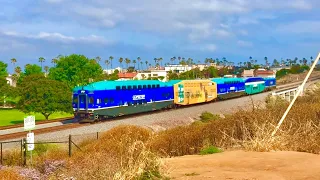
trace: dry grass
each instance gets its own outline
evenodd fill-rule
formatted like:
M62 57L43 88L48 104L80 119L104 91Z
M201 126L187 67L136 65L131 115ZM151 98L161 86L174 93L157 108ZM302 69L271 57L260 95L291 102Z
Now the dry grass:
M314 90L314 92L305 97L299 98L289 113L277 134L271 138L271 134L284 112L289 103L279 98L274 99L268 98L265 108L257 107L253 107L249 110L240 109L235 113L223 119L219 119L208 123L195 123L189 126L179 127L158 133L151 145L152 149L160 155L164 157L171 156L178 156L198 153L202 147L208 144L225 149L242 149L258 151L284 150L299 151L314 153L320 153L320 139L318 138L320 134L320 90Z
M21 180L23 179L14 169L10 168L1 168L0 171L0 180Z

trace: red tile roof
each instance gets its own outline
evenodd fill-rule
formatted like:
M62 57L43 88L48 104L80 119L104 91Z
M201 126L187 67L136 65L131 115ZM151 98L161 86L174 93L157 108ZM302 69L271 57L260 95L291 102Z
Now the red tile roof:
M133 78L139 73L131 73L127 72L129 73L118 73L118 77L121 78Z

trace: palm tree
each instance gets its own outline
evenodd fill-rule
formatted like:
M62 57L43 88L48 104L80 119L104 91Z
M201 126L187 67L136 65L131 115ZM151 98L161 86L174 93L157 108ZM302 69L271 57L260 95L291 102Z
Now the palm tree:
M108 71L108 67L111 61L109 60L105 60L105 63Z
M46 65L44 68L46 75L48 73L49 69L48 65L47 67Z
M109 59L111 66L111 70L112 68L112 60L115 58L112 56L110 56Z
M264 58L266 65L267 67L268 65L268 59L269 58L265 57Z
M178 58L179 64L180 64L181 59L180 55Z
M159 63L160 61L160 68L162 65L163 58L161 56L158 60Z
M128 68L128 67L131 62L132 61L128 58L125 58L125 62L127 65L127 70Z
M136 60L133 60L134 67L135 69ZM138 63L138 65L139 65L139 64Z
M310 57L311 63L310 65L314 64L313 63L313 56Z
M41 64L41 71L43 66L42 65L43 62L45 62L45 58L41 57L40 56L39 61Z
M14 57L13 59L12 57L11 62L12 63L14 67L13 68L15 71L15 65L17 61Z
M143 68L143 62L142 61L140 62L141 66L141 71Z
M123 67L122 66L123 58L121 56L119 59L119 62L121 66L122 69Z
M14 68L16 69L14 70L18 77L20 76L21 71L21 67L18 66Z
M302 66L302 60L299 60L299 61Z
M157 58L154 58L155 64L155 66L158 60Z
M139 66L141 59L140 57L137 57L138 64L138 68L140 71L140 64ZM141 68L142 68L142 67L141 66Z
M174 55L173 60L175 65L176 64L175 59L176 61L176 57Z
M147 70L148 68L148 63L150 62L146 61L145 60L146 68Z
M149 68L151 68L151 64L149 62Z
M303 64L306 65L307 63L307 59L305 58L303 58Z
M100 63L101 59L101 57L97 56L95 59L98 64Z
M172 58L170 59L171 63L172 65L174 61L174 58Z
M51 61L51 62L54 66L55 68L58 61L58 59L57 58L53 58Z

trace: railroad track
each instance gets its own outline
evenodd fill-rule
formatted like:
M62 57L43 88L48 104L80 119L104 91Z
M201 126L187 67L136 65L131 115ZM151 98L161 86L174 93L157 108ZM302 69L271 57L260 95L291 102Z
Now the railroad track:
M36 134L42 134L50 132L54 132L63 130L76 128L90 125L90 123L87 123L81 124L77 122L70 122L68 123L56 126L38 129L32 131ZM12 139L16 139L26 137L27 132L18 132L9 134L1 135L0 136L0 141L3 141ZM50 120L40 121L36 122L37 125L42 124L46 124L56 122L65 122L73 119L73 117L68 117L66 118L62 118L54 120ZM113 119L115 120L119 120L127 118L134 116L141 116L157 112L160 113L160 111L151 111L153 112L142 113L123 116L117 117ZM297 82L288 84L280 85L280 86L276 88L276 90L280 90L297 87L299 86L294 84L300 84L302 81L301 82ZM9 129L23 127L23 124L16 124L18 125L13 125L4 127L0 127L0 130L7 130ZM319 77L314 77L307 81L310 82L315 81L320 79L320 75ZM104 123L108 121L102 121L100 122L95 122L98 123ZM201 104L194 104L197 105L203 105ZM173 109L168 109L171 110L175 110ZM182 107L185 108L187 107Z

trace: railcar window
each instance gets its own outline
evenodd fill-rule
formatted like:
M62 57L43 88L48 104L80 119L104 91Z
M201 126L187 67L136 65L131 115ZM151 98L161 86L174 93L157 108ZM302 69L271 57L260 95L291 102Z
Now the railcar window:
M135 85L133 85L133 89L137 89L137 86Z
M151 87L151 85L148 85L149 90Z
M142 89L142 86L140 85L138 85L138 89Z
M145 85L143 85L143 89L146 89L148 87Z
M116 90L120 90L120 86L116 86Z
M93 104L94 102L94 98L93 97L89 97L89 104Z
M98 98L97 100L97 104L100 104L101 103L101 99Z
M114 103L114 98L110 98L110 103Z
M128 88L128 90L131 90L132 88L133 87L129 85Z
M155 86L158 88L160 88L160 85L158 84Z
M125 90L126 88L126 86L122 86L122 90Z
M152 85L152 88L155 88L155 85Z
M107 99L106 97L104 100L104 103L108 103L109 101L108 97Z

